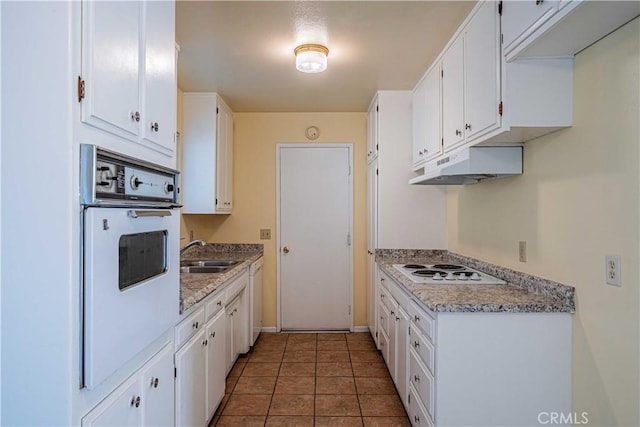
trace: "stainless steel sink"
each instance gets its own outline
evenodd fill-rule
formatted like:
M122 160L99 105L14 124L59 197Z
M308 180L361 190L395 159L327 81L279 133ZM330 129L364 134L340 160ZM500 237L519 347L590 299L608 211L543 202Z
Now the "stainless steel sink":
M219 267L228 267L234 265L238 263L238 261L232 260L191 260L189 261L181 261L180 264L181 267L197 266L206 267L204 266Z
M209 266L193 265L188 266L180 266L180 273L221 273L226 271L230 267L224 266Z

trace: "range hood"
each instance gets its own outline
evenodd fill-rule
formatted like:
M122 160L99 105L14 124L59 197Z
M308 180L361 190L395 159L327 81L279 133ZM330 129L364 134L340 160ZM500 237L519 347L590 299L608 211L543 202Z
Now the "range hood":
M481 181L506 177L522 174L522 146L517 146L483 147L472 147L455 152L436 161L433 165L425 167L425 173L410 180L408 184L429 185L464 185L477 183Z

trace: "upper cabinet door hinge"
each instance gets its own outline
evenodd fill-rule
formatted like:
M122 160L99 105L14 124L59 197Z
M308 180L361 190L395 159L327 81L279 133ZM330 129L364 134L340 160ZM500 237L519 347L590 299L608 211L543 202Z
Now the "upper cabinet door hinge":
M216 114L220 113L219 112L219 108L217 106L216 108Z
M503 7L503 1L500 1L498 5L498 11L499 15L502 15Z
M376 106L376 112L380 111L379 110L379 106L377 104Z
M352 241L351 234L348 234L347 237L347 245L350 246L351 246Z
M444 71L442 68L441 70L441 75L442 79L444 75Z
M499 115L502 116L503 114L503 103L502 100L499 104L498 109Z
M78 102L81 102L85 97L85 82L82 78L81 76L78 76L77 86L77 90Z

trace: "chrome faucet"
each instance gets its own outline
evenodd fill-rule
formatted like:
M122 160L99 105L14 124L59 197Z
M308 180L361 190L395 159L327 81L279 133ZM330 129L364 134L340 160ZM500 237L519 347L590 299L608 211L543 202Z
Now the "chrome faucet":
M183 246L180 250L180 255L181 255L189 248L195 245L205 246L206 244L207 243L201 240L193 240Z

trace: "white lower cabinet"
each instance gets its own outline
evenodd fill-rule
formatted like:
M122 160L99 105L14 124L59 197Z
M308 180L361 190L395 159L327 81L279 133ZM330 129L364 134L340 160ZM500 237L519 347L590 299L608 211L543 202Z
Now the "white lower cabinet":
M225 360L225 324L226 316L224 311L221 311L207 323L205 331L207 344L206 347L206 377L207 381L206 388L206 419L209 420L213 416L225 393L225 380L226 374L224 362Z
M249 339L248 335L249 331L249 297L246 292L249 282L249 273L244 273L233 281L227 288L226 321L225 341L226 343L225 372L228 373L232 368L235 361L240 354L246 353L249 349Z
M431 312L381 269L379 273L379 329L380 349L413 426L459 426L480 425L503 426L528 426L537 424L537 415L544 410L566 413L571 412L571 357L572 315L568 313L466 312Z
M176 331L183 331L191 327L193 332L190 338L175 354L176 378L176 411L175 424L182 426L206 426L221 401L225 391L225 338L226 314L222 304L222 299L219 294L212 296L176 327ZM207 319L203 326L196 319Z
M151 359L135 374L128 379L82 419L82 426L142 426L146 425L161 426L169 426L174 424L173 402L174 398L173 349L171 344L168 344Z

